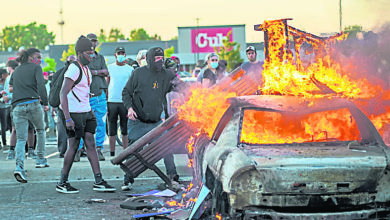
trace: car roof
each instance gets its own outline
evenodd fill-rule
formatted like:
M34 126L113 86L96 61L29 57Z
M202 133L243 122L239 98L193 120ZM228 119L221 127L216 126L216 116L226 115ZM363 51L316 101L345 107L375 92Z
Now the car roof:
M229 99L232 107L247 108L262 108L279 111L285 112L298 113L304 113L330 110L351 107L356 107L351 101L341 98L328 96L330 97L313 98L290 96L266 95L253 95L251 96L244 96L234 97Z

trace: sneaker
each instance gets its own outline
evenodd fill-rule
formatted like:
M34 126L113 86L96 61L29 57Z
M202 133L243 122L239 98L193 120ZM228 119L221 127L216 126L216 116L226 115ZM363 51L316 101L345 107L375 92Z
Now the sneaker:
M132 189L133 188L131 183L125 183L121 186L121 190L124 191L128 191Z
M30 148L29 147L28 152L27 158L32 159L37 159L37 156L34 150L35 149Z
M78 150L76 153L75 157L74 158L74 162L80 162L81 150Z
M73 187L67 182L66 182L62 184L58 183L56 185L56 191L61 193L70 194L79 193L79 190Z
M93 188L94 191L107 192L112 192L117 190L112 186L108 184L105 180L102 180L99 184L94 183Z
M15 158L15 150L9 150L8 153L7 160L14 160Z
M171 181L179 182L179 175L177 174L171 174L170 173L169 178Z
M97 152L99 161L105 161L105 157L103 155L101 151L101 149L97 149Z
M9 145L3 145L3 151L7 151L11 148L10 147Z
M27 183L28 182L27 177L25 173L25 171L14 171L14 176L18 182L25 183Z
M42 159L38 159L37 158L35 167L38 168L42 168L49 167L49 163L48 165L47 160L46 158Z

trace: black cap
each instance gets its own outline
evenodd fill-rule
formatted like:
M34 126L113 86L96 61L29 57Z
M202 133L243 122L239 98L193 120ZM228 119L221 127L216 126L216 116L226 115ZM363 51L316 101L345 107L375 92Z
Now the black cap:
M92 41L93 40L97 40L97 36L95 34L91 33L90 32L87 36L88 39Z
M115 50L115 53L121 52L125 52L125 51L124 47L119 46L119 48L118 46Z
M79 52L90 51L94 51L94 49L90 40L86 38L84 37L86 36L80 36L77 42L76 41L75 49L76 53Z
M155 51L154 55L157 56L164 56L164 50L163 52L162 48L156 48Z

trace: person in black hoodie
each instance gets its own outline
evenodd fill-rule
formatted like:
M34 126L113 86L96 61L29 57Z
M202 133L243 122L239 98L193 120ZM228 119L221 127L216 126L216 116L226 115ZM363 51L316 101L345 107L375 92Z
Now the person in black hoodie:
M123 89L122 94L123 103L128 111L128 118L130 119L128 123L129 130L128 135L129 144L133 143L158 125L162 122L161 116L164 109L164 103L166 103L166 94L173 90L177 90L180 81L172 71L163 68L164 58L164 52L162 48L158 47L155 47L148 50L146 57L147 65L137 68L133 73ZM177 174L176 167L175 167L173 155L170 155L163 159L167 173L171 180L178 181L179 176ZM121 190L128 190L132 187L129 179L125 174L124 184Z

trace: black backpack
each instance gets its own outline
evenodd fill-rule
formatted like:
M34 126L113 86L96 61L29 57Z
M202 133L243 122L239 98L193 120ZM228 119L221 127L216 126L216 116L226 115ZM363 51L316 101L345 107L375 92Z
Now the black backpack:
M66 62L64 67L57 71L53 76L52 80L50 84L49 101L49 105L53 107L58 107L60 104L60 93L64 79L64 75L71 63L75 64L79 69L80 71L79 77L77 79L74 83L72 87L72 89L81 81L82 75L82 70L78 62L76 61L72 61L74 62ZM73 95L74 95L79 102L80 102L79 98L76 95L72 90Z

